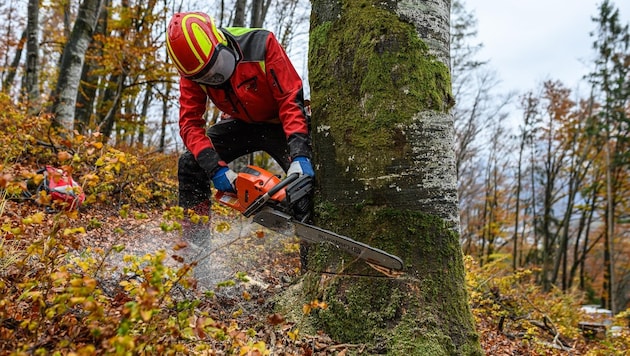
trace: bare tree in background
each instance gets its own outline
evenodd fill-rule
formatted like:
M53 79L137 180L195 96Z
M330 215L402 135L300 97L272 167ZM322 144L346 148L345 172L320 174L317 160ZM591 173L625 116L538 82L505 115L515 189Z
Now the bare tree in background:
M27 37L26 67L24 81L24 91L28 99L29 107L29 114L36 114L40 111L40 107L39 74L39 65L38 61L39 57L39 0L29 0L28 4Z
M77 131L84 134L89 127L93 125L92 118L95 104L97 100L97 92L99 83L103 81L102 76L94 72L100 67L96 60L87 60L82 69L80 86L77 95L77 101L74 126ZM111 0L104 0L103 8L100 12L94 35L100 35L101 39L92 41L88 50L92 57L97 58L103 56L103 39L107 37L108 8L111 4Z
M490 149L488 135L492 136L492 124L505 118L507 105L513 100L515 93L509 92L503 95L495 95L495 89L500 83L498 76L491 68L489 61L476 58L483 45L475 42L477 34L477 20L473 14L467 10L464 2L455 0L451 10L451 40L450 44L452 83L455 105L452 110L455 130L455 160L458 184L461 230L461 238L465 253L472 254L476 252L482 255L481 251L476 251L484 242L482 220L486 213L479 203L485 200L488 195L484 187L488 186L482 173L487 162L483 151Z
M92 39L92 35L96 26L97 20L102 7L103 0L84 0L79 7L79 12L71 33L71 35L63 51L61 58L61 66L58 80L56 86L51 95L53 102L50 112L54 115L53 120L55 126L64 128L70 131L74 128L74 117L77 94L84 62L84 56Z

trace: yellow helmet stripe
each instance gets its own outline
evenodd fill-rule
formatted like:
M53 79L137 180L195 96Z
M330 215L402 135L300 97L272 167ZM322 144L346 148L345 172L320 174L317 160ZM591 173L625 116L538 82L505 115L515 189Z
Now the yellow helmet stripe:
M203 53L204 57L202 57L199 54L194 47L194 45L189 39L189 45L193 50L197 58L203 63L205 58L209 57L213 47L212 43L210 39L203 29L202 29L198 24L194 23L190 26L198 45ZM187 38L188 40L188 33L186 33Z
M187 42L192 52L199 61L199 65L190 71L186 71L186 74L190 74L195 73L202 69L205 62L197 50L193 42L193 39L191 39L189 31L187 31L187 21L192 18L196 18L200 20L205 22L205 18L197 14L188 14L183 17L181 23L183 32L185 36ZM193 23L191 28L197 40L197 42L206 56L206 58L212 49L212 45L210 40L203 30L200 29L199 25ZM206 42L204 43L198 39L205 37Z

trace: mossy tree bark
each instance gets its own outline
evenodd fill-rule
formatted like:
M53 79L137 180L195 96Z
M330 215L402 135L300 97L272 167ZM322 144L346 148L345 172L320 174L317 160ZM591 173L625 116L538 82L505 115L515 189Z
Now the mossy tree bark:
M450 0L404 1L342 0L312 0L309 69L312 91L313 135L318 188L315 224L400 256L405 261L405 274L397 278L386 278L366 265L323 245L310 250L309 272L304 276L303 293L307 300L317 299L326 301L330 307L312 314L314 323L339 341L372 343L373 352L404 355L475 355L482 354L467 299L462 254L457 233L459 229L453 144L453 120L448 111L451 105L449 66L449 22Z

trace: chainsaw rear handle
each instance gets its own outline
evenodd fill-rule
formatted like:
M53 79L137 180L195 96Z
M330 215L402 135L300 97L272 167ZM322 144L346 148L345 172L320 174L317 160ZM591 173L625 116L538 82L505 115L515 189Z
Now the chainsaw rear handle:
M267 192L256 199L243 213L244 217L249 217L263 207L268 200L277 193L284 188L294 181L299 177L299 173L293 173L281 181Z

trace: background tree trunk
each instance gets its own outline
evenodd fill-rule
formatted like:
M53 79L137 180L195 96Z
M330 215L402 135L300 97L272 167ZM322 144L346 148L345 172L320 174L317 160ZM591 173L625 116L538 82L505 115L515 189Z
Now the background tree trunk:
M26 62L25 85L24 90L28 99L29 115L36 115L40 110L40 96L38 76L39 70L39 11L39 0L29 0L28 7L27 36L26 46L27 50L26 55Z
M400 256L405 261L406 273L399 278L385 278L362 263L347 260L334 249L320 246L310 253L309 271L304 278L303 292L306 298L325 300L330 306L314 318L314 322L335 338L349 342L371 342L376 351L399 355L476 355L481 353L465 291L463 262L458 234L459 224L454 149L453 117L447 112L452 105L449 71L449 0L399 2L396 6L380 2L334 1L312 1L309 64L312 91L314 148L319 191L315 218L318 225L362 241ZM323 278L322 274L334 274L335 278Z
M602 306L611 310L615 313L621 311L628 300L628 293L619 288L618 281L622 280L623 276L617 276L615 259L628 256L615 248L623 232L618 229L618 220L624 220L618 215L622 214L622 192L628 191L627 186L630 163L630 128L628 110L630 99L629 83L630 75L630 66L628 66L628 55L630 48L630 26L619 21L619 10L615 8L611 1L606 0L600 5L598 17L592 19L597 25L597 29L593 34L595 41L592 48L597 52L596 69L588 76L602 105L597 115L599 122L598 132L599 138L599 146L603 148L603 162L599 163L599 168L603 173L605 181L601 194L606 198L600 208L605 219L604 250L604 284L602 292Z
M232 22L232 26L237 27L244 27L245 25L245 20L246 0L236 0L235 4L233 21Z
M84 56L91 41L103 0L85 0L80 4L79 13L74 25L70 38L63 51L61 59L61 66L57 83L52 95L53 103L51 111L54 115L54 119L53 123L58 127L62 127L68 130L72 130L74 125L74 116L77 93L82 71L84 60Z
M83 134L93 125L92 118L94 111L94 107L99 83L102 79L102 75L94 74L93 71L99 68L100 64L95 59L103 56L103 40L98 41L92 41L89 49L90 53L94 55L94 59L84 64L81 76L81 84L78 92L74 126L77 131ZM108 8L111 4L111 0L105 0L95 30L94 35L100 35L104 38L108 35L107 31L108 17Z
M270 4L270 1L258 0L252 0L251 6L251 10L250 27L254 28L258 28L262 27L266 17L267 10Z
M16 49L15 55L11 63L7 68L6 73L6 77L4 77L2 84L2 91L5 93L9 93L12 87L20 61L25 41L26 43L27 31L23 30L21 35L20 40Z

